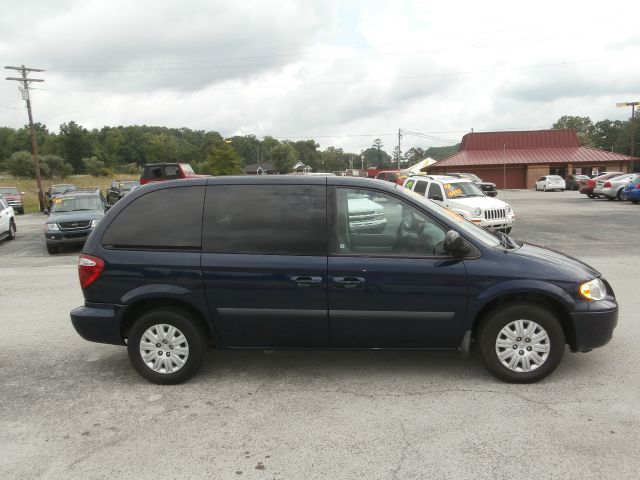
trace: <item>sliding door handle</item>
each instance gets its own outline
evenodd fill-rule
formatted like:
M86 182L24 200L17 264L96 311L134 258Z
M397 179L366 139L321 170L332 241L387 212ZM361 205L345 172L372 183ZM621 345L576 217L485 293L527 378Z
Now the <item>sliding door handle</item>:
M301 275L299 276L292 276L290 280L300 287L309 287L318 285L322 283L322 277L316 276Z

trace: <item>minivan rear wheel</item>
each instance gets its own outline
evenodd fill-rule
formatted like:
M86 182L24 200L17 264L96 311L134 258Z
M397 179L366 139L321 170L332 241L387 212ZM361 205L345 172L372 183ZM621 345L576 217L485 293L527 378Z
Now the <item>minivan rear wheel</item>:
M481 357L488 371L498 378L511 383L531 383L539 381L553 372L560 362L565 348L565 337L561 326L555 315L545 308L531 304L509 304L493 311L487 316L481 325L478 334L478 344Z
M161 308L149 311L141 316L133 325L128 337L127 349L130 360L133 366L141 376L153 383L160 384L178 384L186 381L195 375L201 366L206 348L205 336L197 324L190 319L188 314L181 310L170 308Z

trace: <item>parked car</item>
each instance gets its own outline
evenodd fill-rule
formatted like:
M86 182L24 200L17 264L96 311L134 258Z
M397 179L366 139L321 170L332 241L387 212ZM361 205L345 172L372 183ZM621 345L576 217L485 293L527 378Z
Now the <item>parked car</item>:
M110 209L88 239L79 258L79 276L85 303L71 312L72 324L80 335L89 341L125 345L133 366L147 380L161 384L181 383L196 374L209 343L219 348L428 348L469 350L473 340L486 367L495 376L509 382L534 382L547 376L559 365L567 343L574 352L585 352L608 343L617 322L618 307L613 290L599 272L584 263L554 251L514 240L507 235L482 229L421 196L388 183L350 177L258 176L245 178L215 177L157 183L134 191ZM369 194L390 213L395 211L393 233L359 235L348 228L348 198Z
M159 163L155 164L146 164L140 179L140 184L144 185L151 182L165 181L169 180L189 178L198 176L189 164L185 163Z
M485 195L493 197L497 196L498 194L495 183L488 182L484 181L474 174L468 173L446 173L447 176L449 176L461 178L465 178L472 181L482 190Z
M612 178L623 174L625 172L605 172L605 173L590 179L583 183L579 190L579 193L587 195L587 197L592 198L596 197L593 191L596 185L597 181L602 180L608 180Z
M556 190L563 191L565 190L565 181L560 176L556 175L548 175L539 178L535 185L535 190L550 191Z
M5 201L13 208L15 213L24 214L24 206L22 196L26 192L20 192L17 187L0 187L0 195L4 195Z
M375 179L382 180L397 184L401 186L411 173L403 170L380 170L375 177Z
M44 193L44 200L46 210L51 210L52 201L59 196L66 192L76 190L76 186L72 184L56 184L50 186L47 192Z
M368 198L360 195L348 198L348 211L349 227L351 232L370 233L379 233L383 232L388 222L385 213L384 207Z
M0 240L5 239L11 240L15 239L17 229L15 219L15 213L13 207L10 206L4 196L5 195L0 194Z
M47 251L51 254L57 253L60 247L66 245L82 245L104 215L107 205L104 197L99 189L83 189L60 195L53 199L49 216L44 225L44 232Z
M136 180L115 180L106 191L106 200L109 205L113 205L140 184L140 182Z
M604 197L610 200L620 199L624 188L631 178L636 175L632 174L625 174L614 177L608 180L598 180L594 188L593 193L596 196Z
M565 178L565 186L566 190L577 190L586 182L591 178L588 175L572 174Z
M404 183L405 187L447 208L473 223L483 227L500 230L510 233L515 217L512 207L505 202L485 195L473 181L462 178L436 175L420 176L409 177Z
M632 202L636 204L640 201L640 174L635 174L625 186L621 194L621 198Z

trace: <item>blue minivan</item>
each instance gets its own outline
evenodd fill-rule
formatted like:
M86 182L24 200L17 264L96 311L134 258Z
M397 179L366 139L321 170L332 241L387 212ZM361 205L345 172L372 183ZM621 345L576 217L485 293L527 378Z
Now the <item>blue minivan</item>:
M209 344L217 348L300 349L348 348L423 349L459 349L465 356L474 345L488 370L502 380L519 383L536 382L551 373L560 362L567 343L573 352L585 352L608 343L617 323L618 307L612 288L598 271L578 260L552 250L517 241L506 234L484 230L425 198L395 184L366 178L294 176L214 177L162 182L137 189L110 209L86 242L79 259L79 276L86 304L71 311L72 324L81 336L93 342L126 345L132 366L147 380L161 384L176 384L191 378L199 369ZM362 229L368 221L384 228Z

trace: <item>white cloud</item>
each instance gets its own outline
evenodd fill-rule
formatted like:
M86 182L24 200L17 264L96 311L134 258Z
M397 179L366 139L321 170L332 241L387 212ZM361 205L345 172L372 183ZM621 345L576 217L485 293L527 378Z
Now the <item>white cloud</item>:
M237 133L264 135L316 136L323 147L333 144L354 151L366 148L379 133L390 151L397 140L394 135L398 128L422 132L450 132L435 135L460 140L461 130L550 126L562 115L586 115L595 120L625 118L629 112L614 108L615 101L640 100L636 81L640 73L640 38L628 26L627 18L637 18L640 7L633 1L610 1L604 14L600 4L541 1L524 10L519 2L443 3L412 1L395 2L279 1L212 2L203 0L188 3L71 1L63 2L21 2L0 17L0 57L8 64L24 64L46 68L44 90L33 92L35 118L55 130L60 123L73 120L89 128L121 124L151 124L221 131L225 136ZM15 82L1 82L0 106L21 106ZM16 127L27 123L24 111L0 108L0 124ZM445 144L406 136L402 145L438 146ZM28 31L22 28L35 17Z

